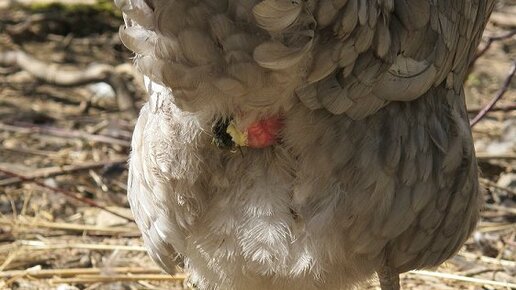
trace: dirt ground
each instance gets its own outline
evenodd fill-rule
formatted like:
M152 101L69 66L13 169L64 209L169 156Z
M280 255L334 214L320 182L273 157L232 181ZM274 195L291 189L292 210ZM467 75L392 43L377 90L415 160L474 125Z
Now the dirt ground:
M132 96L137 111L145 100L140 76L129 66L131 55L122 45L117 34L122 19L109 2L91 2L85 6L61 6L33 5L23 8L11 6L15 1L0 0L0 289L189 289L180 269L175 277L164 274L147 257L135 225L131 220L126 197L127 158L135 115L130 107L121 112L119 95ZM509 73L516 60L516 0L499 1L479 49L488 48L476 61L466 82L467 103L472 119L506 84L504 96L473 129L482 175L481 183L487 190L482 218L475 232L458 255L437 269L407 273L402 276L403 289L516 289L516 78L507 83ZM20 63L13 63L13 54L20 59L21 50L26 63L50 71L56 66L70 76L92 71L92 67L101 67L103 71L89 82L55 85L52 78L43 79ZM369 289L378 288L373 280Z

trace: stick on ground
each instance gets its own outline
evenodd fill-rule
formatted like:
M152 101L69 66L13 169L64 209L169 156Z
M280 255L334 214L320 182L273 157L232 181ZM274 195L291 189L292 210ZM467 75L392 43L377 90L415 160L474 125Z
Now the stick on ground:
M51 167L44 168L38 169L34 171L30 174L25 176L25 182L27 181L39 178L47 178L49 177L67 174L79 171L87 170L107 166L118 164L122 164L128 161L126 157L125 157L119 159L107 161L99 162L89 162L78 164L67 165ZM19 183L24 181L22 179L15 177L0 180L0 187L5 186L11 186Z
M516 61L513 61L510 71L502 86L495 96L471 121L470 124L471 127L475 126L495 105L503 96L509 88L513 77L516 72Z
M13 177L18 178L24 181L31 182L37 185L63 195L70 198L100 209L101 209L110 213L117 216L132 222L134 222L134 219L130 217L127 217L112 210L104 206L100 205L94 201L88 198L81 196L78 194L59 188L47 185L41 182L35 180L31 180L31 179L16 173L0 168L0 172L9 176Z
M115 90L117 99L118 106L121 111L127 111L136 117L136 112L135 103L117 68L106 64L94 64L89 66L82 70L67 68L61 65L53 63L46 63L35 58L22 51L9 51L5 52L0 52L0 65L9 66L17 66L41 81L51 84L61 86L76 86L99 82L106 82ZM126 69L125 65L122 69Z

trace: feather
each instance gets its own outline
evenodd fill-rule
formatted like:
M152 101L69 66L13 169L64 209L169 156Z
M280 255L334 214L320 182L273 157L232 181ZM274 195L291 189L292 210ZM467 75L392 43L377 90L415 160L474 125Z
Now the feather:
M258 24L265 30L273 32L279 32L291 26L299 17L303 7L299 1L266 0L264 0L253 8L253 13Z
M288 68L296 64L300 61L305 57L311 47L312 41L308 43L300 49L296 48L290 48L286 46L279 42L272 42L264 43L258 46L254 51L253 57L256 62L265 68L277 70L284 69Z
M135 64L144 75L145 87L150 96L135 126L128 176L128 199L150 257L170 274L181 261L198 289L304 289L350 289L365 282L386 267L399 272L438 265L458 250L475 226L481 201L473 144L465 107L462 81L495 1L365 0L173 0L115 0L124 14L125 26L119 30L123 43L136 53ZM241 147L241 154L223 150L211 143L219 138L220 124L229 124L241 131L262 120L281 120L281 129L272 145L262 148Z

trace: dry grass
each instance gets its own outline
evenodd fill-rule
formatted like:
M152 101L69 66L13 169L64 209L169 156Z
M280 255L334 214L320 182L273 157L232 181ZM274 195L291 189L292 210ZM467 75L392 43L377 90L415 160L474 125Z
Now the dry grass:
M19 174L22 178L0 173L0 289L186 289L185 275L180 272L173 276L162 273L147 256L134 223L112 213L122 216L130 216L125 194L127 173L125 165L134 118L129 114L118 112L115 97L93 92L90 86L59 87L40 82L24 71L11 67L0 66L0 170ZM485 198L486 206L476 232L459 253L439 269L406 273L402 277L402 284L407 289L516 289L516 178L511 185L505 185L499 180L516 171L516 147L502 152L488 150L493 143L514 140L516 133L510 127L516 127L515 115L516 94L514 80L497 106L496 112L490 112L474 129L481 169L485 175L481 182L489 191ZM94 62L115 66L130 59L130 55L123 47L116 36L120 20L105 12L76 10L63 12L52 9L48 11L30 12L20 10L0 11L0 52L20 49L41 60L83 68ZM512 36L492 42L488 50L478 59L467 82L468 103L473 112L479 111L501 86L516 56L516 37ZM516 1L500 1L493 19L486 32L486 36L497 36L516 30ZM135 73L123 74L129 91L136 99L139 108L145 97ZM106 210L81 202L77 198L90 200ZM378 287L373 280L370 290Z

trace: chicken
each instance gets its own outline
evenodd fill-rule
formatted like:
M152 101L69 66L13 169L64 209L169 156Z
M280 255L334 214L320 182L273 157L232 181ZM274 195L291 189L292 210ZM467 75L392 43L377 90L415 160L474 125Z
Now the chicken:
M124 15L125 23L120 32L123 43L135 53L135 65L145 76L145 85L150 97L141 111L133 136L128 185L129 202L149 254L158 265L171 274L180 263L190 275L190 281L200 289L349 289L362 286L378 274L382 289L399 289L399 273L438 265L457 252L475 226L481 204L481 197L474 149L465 106L463 83L467 69L493 6L493 0L116 0Z

